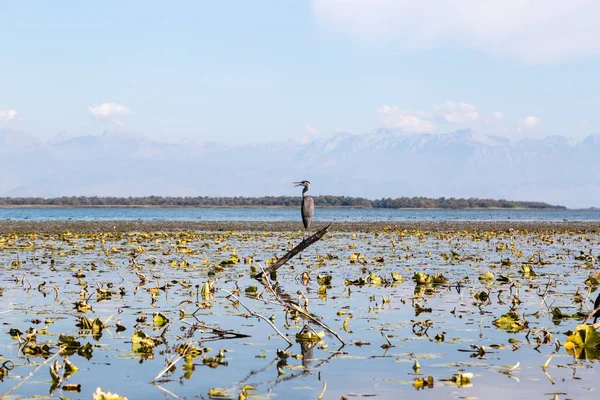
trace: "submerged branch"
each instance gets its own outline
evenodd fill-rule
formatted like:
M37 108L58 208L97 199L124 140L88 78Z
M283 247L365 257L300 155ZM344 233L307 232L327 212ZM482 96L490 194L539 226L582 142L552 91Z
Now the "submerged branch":
M235 299L252 315L267 322L279 335L281 337L291 346L293 344L270 320L262 315L252 311L235 295L232 293L224 289L219 289L222 291L226 293L231 297Z
M211 327L207 325L200 323L201 322L192 323L185 321L180 321L183 323L190 326L192 329L197 330L195 329L201 330L208 331L219 336L224 339L240 338L244 338L251 337L251 335L235 331L229 330L224 330L219 328Z
M153 383L159 379L167 372L178 362L183 358L184 358L187 353L191 347L191 344L187 343L186 342L185 347L183 354L182 354L178 356L172 361L171 361L161 370L157 376L150 381L150 383Z
M261 265L262 272L254 277L273 293L277 301L283 306L297 312L307 319L320 326L338 339L343 346L346 345L345 341L332 329L315 315L311 313L292 300L290 296L285 293L279 286L274 287L269 280L268 276L282 266L293 257L323 237L330 227L331 224L319 230L319 231L296 246L274 264L263 270Z
M336 332L323 322L316 316L302 308L296 304L290 301L284 302L291 308L295 311L299 312L302 316L308 319L321 327L338 339L344 347L347 343L342 339L340 335L336 333Z
M0 396L0 398L3 398L11 393L17 389L22 385L29 379L40 369L45 365L46 365L56 357L60 354L60 350L53 355L47 359L33 370L24 378L18 383Z
M171 396L176 399L183 399L183 398L168 390L160 385L156 383L152 383L157 389L165 394L167 394Z

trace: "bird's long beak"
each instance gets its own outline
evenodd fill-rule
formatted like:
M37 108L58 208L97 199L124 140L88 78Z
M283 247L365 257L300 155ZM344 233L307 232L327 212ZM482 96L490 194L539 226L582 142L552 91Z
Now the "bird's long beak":
M299 186L303 186L303 183L301 182L293 182L293 183L296 187Z

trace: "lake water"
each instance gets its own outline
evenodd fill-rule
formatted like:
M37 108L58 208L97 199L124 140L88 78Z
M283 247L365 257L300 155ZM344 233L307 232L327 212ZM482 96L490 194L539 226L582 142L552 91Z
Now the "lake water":
M299 219L299 209L293 208L7 208L0 210L0 220L74 220L95 221L118 220L160 220L183 221L290 221ZM600 221L600 210L467 210L415 209L369 209L325 208L315 210L314 220L325 221L351 222L370 221L532 221Z
M251 276L251 270L286 252L302 239L298 233L203 232L30 235L0 235L0 317L3 327L0 337L0 366L8 367L0 385L0 398L53 398L90 399L97 387L133 399L237 399L248 384L247 399L315 400L323 390L325 399L495 399L598 399L600 352L593 348L565 350L569 330L574 330L592 308L598 285L587 286L598 262L599 235L595 233L439 232L384 231L375 233L341 232L328 235L285 265L277 273L277 286L328 325L344 342L282 307L270 291ZM49 365L64 365L66 356L80 370L53 386ZM297 335L307 329L323 337L313 347L299 341ZM472 374L472 381L451 382L453 375ZM282 337L264 320L249 315L245 307L271 321ZM212 328L237 332L249 337L215 334ZM152 384L168 362L178 362ZM143 335L149 337L146 347L133 341ZM200 289L214 281L214 293ZM190 345L197 351L178 358ZM76 392L68 391L64 384L79 385Z

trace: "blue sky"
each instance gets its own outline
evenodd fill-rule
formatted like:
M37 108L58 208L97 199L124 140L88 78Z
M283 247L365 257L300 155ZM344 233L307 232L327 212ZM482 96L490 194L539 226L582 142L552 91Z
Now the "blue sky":
M403 129L408 132L446 132L465 127L515 138L559 134L576 138L600 132L600 27L600 3L588 0L559 1L553 0L508 0L494 4L472 0L410 0L218 1L114 1L90 2L3 1L0 5L0 37L4 38L0 55L0 127L25 131L45 139L64 131L73 135L98 133L105 129L136 131L154 139L239 142L301 140L316 136L329 136L338 131L361 133L383 126Z

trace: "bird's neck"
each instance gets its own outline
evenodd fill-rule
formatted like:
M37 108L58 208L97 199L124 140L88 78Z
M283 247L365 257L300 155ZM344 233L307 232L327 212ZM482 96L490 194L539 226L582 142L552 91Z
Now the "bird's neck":
M308 195L306 194L309 189L307 188L309 187L304 187L303 191L302 192L302 196L305 197Z

